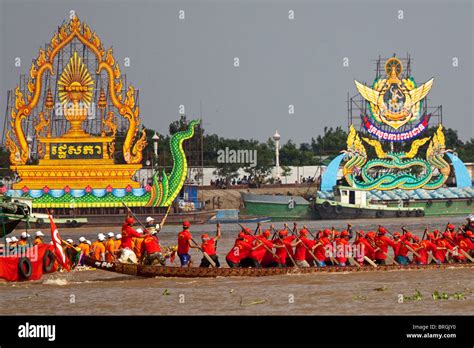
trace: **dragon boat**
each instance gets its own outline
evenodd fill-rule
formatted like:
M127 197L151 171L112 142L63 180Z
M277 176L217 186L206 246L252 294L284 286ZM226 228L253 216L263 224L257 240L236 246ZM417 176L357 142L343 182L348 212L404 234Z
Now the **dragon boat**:
M370 266L336 266L301 268L288 267L282 268L211 268L189 267L154 266L135 264L115 263L95 260L85 256L85 264L96 269L123 274L150 278L155 277L199 278L232 277L256 277L286 275L329 273L381 272L382 271L405 271L435 269L441 270L465 268L474 268L474 263L431 264L427 265L409 265L405 266L395 265L380 265L376 267Z

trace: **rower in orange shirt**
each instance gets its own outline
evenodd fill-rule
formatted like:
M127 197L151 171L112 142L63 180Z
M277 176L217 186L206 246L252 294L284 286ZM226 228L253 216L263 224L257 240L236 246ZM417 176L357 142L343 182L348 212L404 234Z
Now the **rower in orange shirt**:
M79 239L79 243L78 247L81 249L81 253L80 258L79 265L84 266L84 257L89 257L90 250L90 246L89 245L86 241L85 237L81 236Z
M105 243L105 251L106 261L109 262L114 262L116 258L116 251L114 238L114 234L113 232L109 232L107 236L109 237Z
M96 241L92 243L92 249L91 247L92 252L92 256L95 260L104 261L105 261L105 244L104 246L105 236L101 233L100 232Z
M27 232L22 232L20 236L20 239L18 243L18 246L24 247L28 246L28 236Z
M34 244L34 245L38 245L43 244L43 242L42 237L46 236L40 231L37 231L35 235Z
M141 235L141 237L136 237L132 238L133 246L133 250L136 255L138 260L141 260L143 252L142 254L142 250L143 236L143 231L141 228L137 228L136 231L137 233Z
M117 253L121 248L122 240L121 242L122 236L119 232L119 234L115 235L115 241L114 239L115 249Z

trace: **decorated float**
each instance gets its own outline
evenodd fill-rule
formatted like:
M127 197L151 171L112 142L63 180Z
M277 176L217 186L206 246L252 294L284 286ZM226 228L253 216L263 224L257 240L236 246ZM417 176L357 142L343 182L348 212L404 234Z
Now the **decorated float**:
M411 74L410 56L402 60L395 56L385 60L377 60L376 77L372 85L368 86L356 81L354 82L359 93L348 101L349 129L346 149L329 164L322 178L321 189L315 202L315 207L322 218L338 218L439 215L471 213L474 209L472 203L474 195L471 178L466 167L453 150L447 148L442 121L442 106L432 108L427 105L427 96L434 84L434 77L419 85ZM430 125L435 127L434 134L426 134Z
M187 172L187 160L182 146L184 141L193 137L197 121L190 121L188 129L174 134L170 142L173 164L171 172L155 173L152 184L137 182L137 173L142 167L142 153L147 143L145 128L141 123L139 104L139 91L129 84L114 56L112 48L106 50L98 36L87 24L75 17L60 26L44 49L40 49L38 56L32 64L27 78L21 78L14 92L10 91L7 113L9 119L5 145L9 149L11 168L19 178L10 190L2 189L4 194L13 197L31 199L33 209L38 210L54 209L55 215L101 216L107 215L111 218L121 212L122 202L143 214L162 212L159 208L171 206L183 187Z

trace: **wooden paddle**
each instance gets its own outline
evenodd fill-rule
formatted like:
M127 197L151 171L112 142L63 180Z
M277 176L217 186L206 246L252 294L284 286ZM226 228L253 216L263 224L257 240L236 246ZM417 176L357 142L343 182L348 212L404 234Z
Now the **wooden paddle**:
M217 267L216 264L208 254L197 244L195 240L191 238L191 240L201 252L205 258L206 258L213 268Z
M368 257L369 256L364 255L364 260L366 261L375 268L379 267L378 266L375 262ZM360 236L360 231L358 231L357 233L356 231L356 235ZM368 242L366 238L365 240Z
M172 206L173 205L169 205L165 215L161 221L160 225L160 229L162 229L165 223L169 213Z
M367 239L366 239L371 245L375 250L375 251L379 250L392 261L395 265L399 265L393 257L389 254L383 250L375 243L375 245L372 243Z
M287 253L293 264L293 267L300 268L296 263L293 257L290 252L289 253L287 249ZM283 244L281 244L283 248L286 248L286 246L284 242L280 237L278 233L277 233L277 237L280 241ZM276 233L277 231L273 228L273 229Z
M422 236L421 241L425 239L425 236L428 230L428 226L426 226L424 232Z
M147 229L145 225L141 223L141 222L138 218L124 202L123 201L121 202L122 204L134 218L140 225L145 230Z
M319 262L320 262L309 247L299 238L295 232L296 224L295 222L294 227L292 233L298 241L298 242L302 244L308 252L316 262L319 266ZM318 244L317 243L314 247L318 246ZM320 242L319 244L321 244Z
M262 245L263 247L275 257L278 258L278 256L269 248L262 242L260 241L256 241L256 243L259 243L258 246ZM238 224L244 231L246 228L246 227L239 223ZM255 230L255 234L260 228L260 223L257 224L257 229Z
M313 238L314 240L318 241L318 244L315 245L315 247L319 245L320 244L322 244L319 239L317 239L315 235L313 235L306 226L307 225L302 226L308 231ZM333 264L335 264L340 265L340 264L337 260L332 254L329 258ZM334 227L332 227L333 229L333 237L334 235ZM295 225L296 227L296 224Z
M401 241L404 245L405 243L406 248L410 251L415 255L419 257L421 257L413 248L400 238L400 243ZM403 233L405 234L406 230L404 226L402 228ZM393 234L387 230L387 231L393 238Z
M458 245L458 250L468 259L472 262L474 262L474 259L465 251L459 246ZM450 238L446 238L454 245L456 245L454 241ZM464 229L460 227L459 226L459 230L460 230L464 233L465 233Z

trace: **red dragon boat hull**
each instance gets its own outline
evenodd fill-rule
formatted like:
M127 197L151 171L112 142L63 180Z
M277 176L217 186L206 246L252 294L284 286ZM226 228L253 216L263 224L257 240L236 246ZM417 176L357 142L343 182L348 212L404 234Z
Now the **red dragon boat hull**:
M395 265L379 265L376 269L372 266L347 266L343 267L337 266L322 267L298 268L289 267L285 268L212 268L188 267L150 266L135 264L111 263L112 262L99 261L86 257L85 264L94 268L107 271L136 276L147 277L167 277L190 278L234 277L253 277L270 276L292 274L299 274L359 272L375 272L386 271L409 270L438 269L463 268L474 268L474 263L431 264L429 265L409 265L405 266Z

